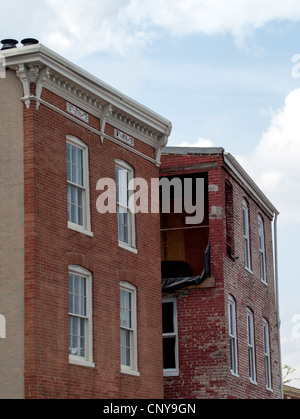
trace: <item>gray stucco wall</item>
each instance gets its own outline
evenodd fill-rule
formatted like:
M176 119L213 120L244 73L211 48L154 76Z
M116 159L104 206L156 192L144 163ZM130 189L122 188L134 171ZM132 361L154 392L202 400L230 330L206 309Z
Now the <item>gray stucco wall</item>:
M0 399L24 399L24 174L23 151L24 136L23 127L23 104L20 100L23 95L21 82L16 78L15 72L7 70L5 79L0 78L0 314L6 317L6 339L0 339Z

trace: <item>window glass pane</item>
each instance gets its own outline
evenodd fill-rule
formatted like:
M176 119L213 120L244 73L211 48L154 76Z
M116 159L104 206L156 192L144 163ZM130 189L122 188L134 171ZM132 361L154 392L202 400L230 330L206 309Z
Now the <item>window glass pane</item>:
M67 175L68 181L69 181L78 185L83 186L84 186L83 177L83 150L76 146L72 144L67 143Z
M131 361L130 357L131 351L131 332L127 330L121 329L121 364L125 366L131 366Z
M119 170L119 201L118 201L122 206L127 207L128 207L128 173L126 170L120 169Z
M120 292L120 299L121 303L120 312L120 317L121 327L125 327L130 329L132 327L131 310L131 293L121 289Z
M247 208L244 207L244 235L247 236L248 236L248 212Z
M84 319L79 318L70 316L69 319L69 351L70 355L85 357L85 325L86 323Z
M68 185L68 221L70 221L76 224L83 226L83 190L72 185Z
M122 212L122 208L119 207L118 210L119 233L119 240L125 243L129 244L129 227L128 223L129 217L128 211L126 208L126 213L124 213L124 208Z
M229 305L229 333L232 337L234 334L234 317L233 319L234 315L234 310L233 305L231 302Z
M69 313L74 314L85 317L87 315L86 302L86 278L82 277L73 274L69 274Z
M163 303L162 307L163 315L163 333L174 333L174 304L173 302L169 302L167 303Z
M169 337L171 338L164 337L163 342L163 368L166 369L176 369L176 354L175 349L176 341L176 337Z
M230 341L230 354L231 370L233 373L237 373L237 365L236 352L235 339L231 338Z

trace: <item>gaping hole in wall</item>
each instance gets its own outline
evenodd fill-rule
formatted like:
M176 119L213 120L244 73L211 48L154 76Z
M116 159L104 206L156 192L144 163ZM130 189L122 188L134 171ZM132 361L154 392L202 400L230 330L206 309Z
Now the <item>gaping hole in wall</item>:
M209 274L209 224L208 197L208 177L207 173L197 173L178 176L168 178L171 183L171 179L180 179L182 187L180 198L180 193L171 188L170 199L170 212L165 214L162 210L165 198L163 189L160 190L161 214L161 250L162 270L163 288L173 286L181 287L185 285L197 282L201 283ZM201 204L204 209L204 216L202 222L197 224L188 224L187 220L190 215L186 211L185 201L187 198L185 187L186 187L185 178L193 179L190 200L195 208L199 208ZM195 180L201 178L204 182L204 186L203 195L200 203L200 197L196 189L200 185ZM178 205L181 197L182 210L179 213L180 205Z

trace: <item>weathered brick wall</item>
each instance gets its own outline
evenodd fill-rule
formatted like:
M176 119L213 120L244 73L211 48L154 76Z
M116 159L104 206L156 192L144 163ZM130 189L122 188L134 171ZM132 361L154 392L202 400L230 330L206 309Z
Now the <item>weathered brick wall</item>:
M118 247L118 223L116 214L99 215L95 205L100 192L96 191L97 181L103 177L115 178L115 158L122 159L134 167L136 177L148 179L158 177L158 170L154 164L105 139L102 146L99 136L41 104L38 112L32 103L30 109L25 111L25 239L26 246L25 307L26 358L25 363L25 391L28 398L163 398L161 338L161 299L159 214L136 214L136 236L138 255ZM69 365L68 336L68 264L77 264L91 271L93 276L93 356L96 368ZM92 237L67 229L67 186L66 135L74 135L87 144L89 149L90 195ZM120 319L119 292L120 282L126 280L137 287L138 359L139 377L120 374ZM43 89L43 99L63 110L67 109L64 100ZM136 149L152 157L154 153L151 148L136 139ZM99 121L90 114L90 125L99 131ZM107 125L106 134L113 136L113 127Z
M192 166L203 165L203 170L208 170L209 206L209 223L211 254L211 272L217 284L214 289L181 291L171 295L177 295L179 340L179 377L165 377L165 398L280 398L278 339L274 282L272 230L272 223L270 218L234 174L224 168L222 156L218 155L187 156L173 155L163 155L161 173L174 167L174 174L184 173L184 166L189 167L188 172L198 173ZM237 324L239 377L233 376L230 371L228 318L228 294L233 295L237 303ZM247 333L247 307L251 308L254 314L256 353L257 385L249 382ZM227 255L225 181L229 181L233 188L232 238L234 253L239 259L235 262ZM244 269L243 196L249 200L251 242L252 274ZM263 318L268 320L270 327L272 374L272 392L266 390L263 338ZM268 286L261 282L260 275L258 233L258 213L264 221Z
M272 219L251 193L241 183L231 172L225 175L231 182L233 189L233 204L234 232L233 236L235 256L240 258L234 263L228 256L224 255L225 298L230 294L236 299L237 321L239 378L229 375L229 396L236 397L265 398L281 398L280 381L277 321L274 274ZM246 316L247 308L251 309L254 315L254 324L256 359L256 365L257 385L249 382L247 332L247 320ZM270 331L271 360L272 378L272 392L266 390L263 332L263 319L268 320ZM249 207L251 263L251 273L244 266L243 217L243 198L247 199ZM261 282L260 273L258 218L259 214L262 218L264 223L267 281L267 285Z

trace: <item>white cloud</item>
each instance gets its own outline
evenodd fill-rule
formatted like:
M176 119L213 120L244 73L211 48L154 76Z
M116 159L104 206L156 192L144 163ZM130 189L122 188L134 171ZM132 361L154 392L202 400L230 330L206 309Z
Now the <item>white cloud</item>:
M281 221L287 223L291 222L296 223L300 223L300 172L299 168L300 146L300 120L299 116L300 104L300 88L289 93L286 98L284 106L275 113L271 120L270 126L267 131L263 133L260 142L251 155L247 156L237 156L237 158L243 166L256 181L261 188L278 209L281 214Z
M124 56L134 48L144 47L154 40L167 34L179 37L196 34L211 36L227 34L231 34L239 45L243 44L244 39L256 29L262 27L273 20L283 20L298 21L300 17L300 2L296 0L237 0L87 0L41 0L37 9L35 0L29 0L24 8L24 3L19 0L14 0L2 6L2 16L11 16L1 22L1 28L5 37L21 37L33 36L37 37L45 44L59 52L82 56L88 53L100 51L110 51ZM21 13L14 12L20 9Z
M128 53L132 47L143 47L155 39L167 33L173 36L181 37L193 34L214 35L232 34L238 44L242 45L246 36L254 30L274 20L282 20L286 19L295 21L300 19L300 4L298 0L248 0L113 0L63 0L46 0L46 3L57 16L47 26L47 32L43 35L50 46L64 53L64 48L72 46L74 53L81 54L98 51L108 50L120 54Z
M198 148L207 147L213 147L213 143L211 140L203 138L199 138L195 143L183 142L176 146L181 147L200 147Z

